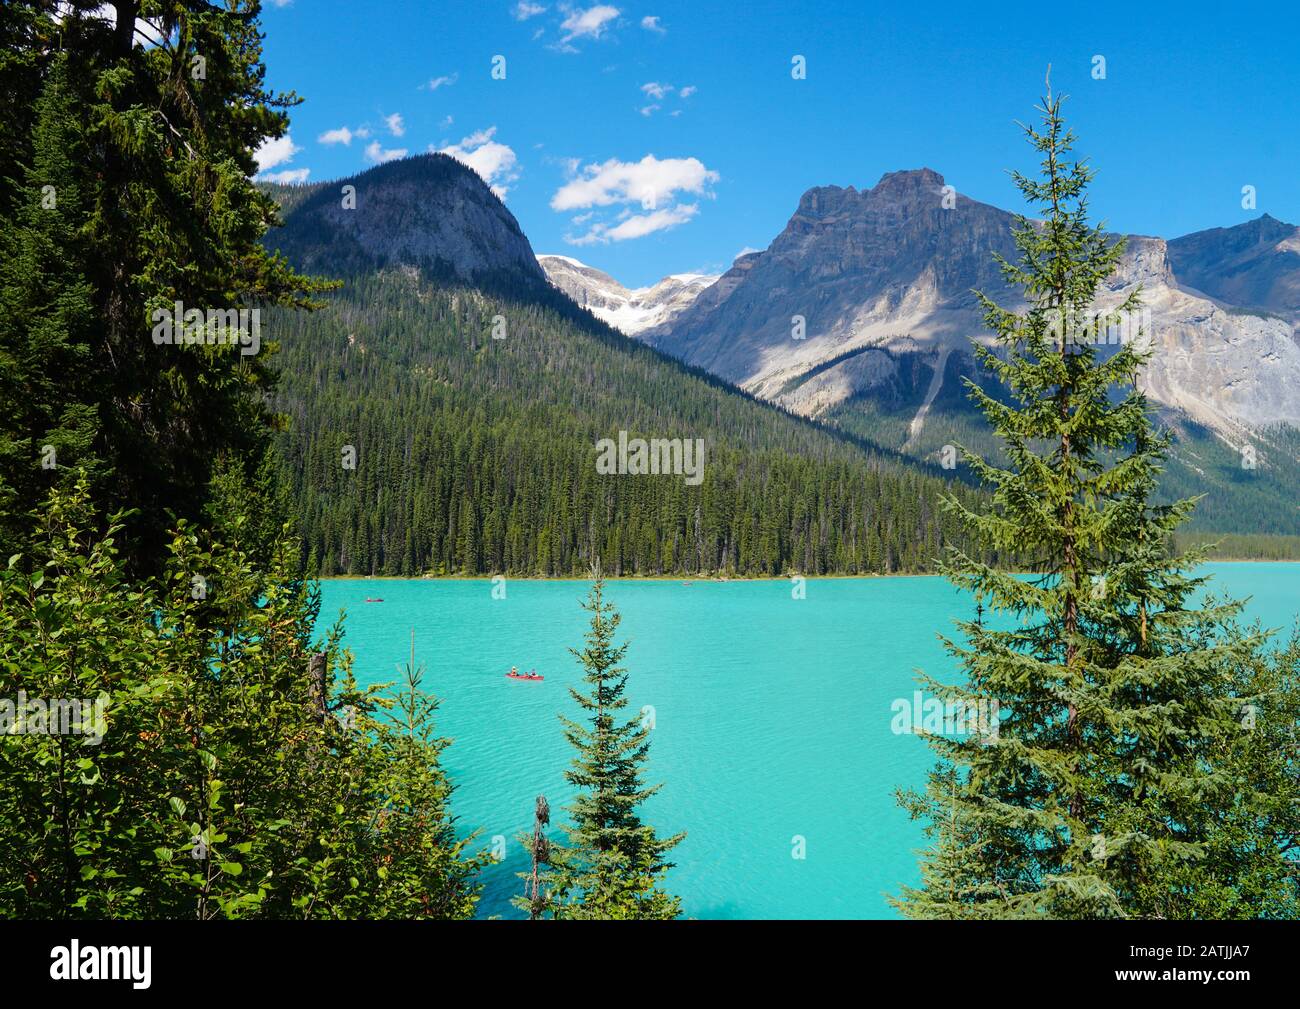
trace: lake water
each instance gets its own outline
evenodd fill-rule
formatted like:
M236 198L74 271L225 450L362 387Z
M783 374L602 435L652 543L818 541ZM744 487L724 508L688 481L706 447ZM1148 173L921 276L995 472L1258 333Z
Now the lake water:
M629 712L652 707L654 726L647 780L665 784L644 811L662 835L687 830L668 881L689 916L699 918L893 918L886 896L917 877L915 852L923 836L894 801L894 789L922 785L933 755L918 737L891 732L892 702L912 697L917 669L943 679L956 671L935 637L957 617L969 617L968 601L941 578L809 579L804 599L793 599L790 581L738 582L612 581L606 593L623 614L622 637L629 641ZM518 916L507 902L522 886L514 874L527 864L517 836L530 829L535 795L547 795L556 830L573 792L562 777L571 755L556 713L577 714L566 688L580 683L580 670L567 648L580 645L587 621L578 603L589 587L582 581L509 581L505 599L493 599L491 581L329 580L323 584L322 624L347 610L346 637L361 684L391 681L407 655L413 626L417 660L427 663L426 687L441 700L439 731L454 739L443 760L457 790L452 805L464 830L479 829L485 847L498 835L506 838L507 858L485 871L480 916ZM1216 590L1253 598L1248 614L1287 631L1300 610L1300 564L1210 564ZM545 674L544 682L516 682L503 675L513 665Z

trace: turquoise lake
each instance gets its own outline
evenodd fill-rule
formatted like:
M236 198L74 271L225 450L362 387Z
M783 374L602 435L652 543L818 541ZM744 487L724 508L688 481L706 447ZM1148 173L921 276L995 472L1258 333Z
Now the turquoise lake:
M665 784L644 811L661 834L689 831L676 852L669 888L683 897L685 915L697 918L893 918L885 897L915 879L920 830L895 803L894 789L922 785L932 754L919 738L891 732L892 702L912 697L917 669L943 679L956 673L935 636L969 614L969 601L940 578L809 579L805 599L792 599L791 582L611 581L607 593L623 614L622 637L629 642L629 714L649 706L655 722L647 780ZM330 580L322 583L322 626L347 610L345 645L354 652L356 677L363 685L391 681L408 655L413 627L417 660L427 664L426 687L440 699L439 731L454 739L443 760L457 790L452 804L463 831L478 829L485 848L499 835L506 839L506 858L485 871L480 916L518 917L508 902L522 885L514 874L527 864L516 835L530 828L535 795L547 795L556 832L572 792L562 777L571 753L561 734L557 713L577 714L566 688L581 679L568 647L581 645L587 582L509 580L505 599L493 599L491 581ZM1247 614L1287 634L1300 608L1300 563L1209 564L1215 591L1252 599ZM543 682L517 682L503 675L513 665L545 674ZM803 838L803 858L793 857L797 838Z

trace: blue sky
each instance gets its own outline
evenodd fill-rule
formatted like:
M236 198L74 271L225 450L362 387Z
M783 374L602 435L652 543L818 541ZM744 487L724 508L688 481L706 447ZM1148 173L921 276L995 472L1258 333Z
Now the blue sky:
M1006 168L1033 169L1033 159L1014 122L1030 118L1049 62L1054 86L1072 95L1066 110L1098 172L1092 206L1115 230L1172 237L1203 228L1236 224L1265 213L1300 224L1300 4L1118 3L1037 4L712 2L576 3L524 0L357 3L328 0L268 0L263 18L269 86L306 99L292 114L290 139L265 152L266 174L305 172L312 182L354 174L384 158L449 148L490 178L538 251L574 256L636 287L672 272L721 272L744 249L764 248L784 226L803 192L816 185L873 186L888 171L926 166L970 198L1020 210ZM1242 209L1242 186L1255 187L1257 209ZM806 60L806 78L792 78L792 57ZM1095 56L1105 57L1105 79L1093 79ZM496 56L505 57L504 80L491 76Z

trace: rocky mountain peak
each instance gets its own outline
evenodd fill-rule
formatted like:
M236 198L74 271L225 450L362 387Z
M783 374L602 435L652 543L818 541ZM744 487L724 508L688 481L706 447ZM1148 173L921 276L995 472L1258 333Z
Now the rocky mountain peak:
M268 235L268 245L281 250L304 271L333 274L400 266L421 268L433 276L473 283L505 282L544 285L545 278L515 218L474 170L443 154L425 154L379 165L353 177L310 186L307 193L285 187L270 187L286 208L285 227Z
M808 189L800 199L796 214L814 217L822 217L839 212L845 204L856 198L857 192L852 186L845 188L834 186L821 186Z
M938 376L926 393L926 404L940 391L950 354L968 361L970 341L989 339L974 289L1011 309L1021 304L1021 291L1008 288L993 256L1016 260L1012 213L965 197L944 205L944 177L930 168L886 173L872 189L826 186L808 189L785 228L764 251L744 257L670 322L642 334L654 346L796 411L815 417L867 395L904 396L903 361L926 360ZM1300 318L1300 230L1265 215L1249 223L1174 240L1129 235L1125 255L1097 293L1098 308L1114 307L1141 284L1144 314L1138 322L1155 344L1145 381L1154 401L1219 431L1280 421L1300 423L1300 347L1291 325ZM917 401L917 424L923 423L924 404Z
M1181 282L1218 300L1279 315L1294 325L1300 324L1300 228L1264 214L1254 220L1231 227L1210 229L1185 236L1169 242L1169 256L1175 273Z
M883 175L877 185L869 191L876 200L889 200L895 202L938 202L941 191L945 184L944 176L934 170L924 167L919 169L890 172Z
M887 172L874 187L859 191L855 187L823 186L810 188L801 197L795 216L822 219L830 218L843 213L869 213L875 210L902 208L914 211L921 211L940 207L945 180L942 175L929 168Z

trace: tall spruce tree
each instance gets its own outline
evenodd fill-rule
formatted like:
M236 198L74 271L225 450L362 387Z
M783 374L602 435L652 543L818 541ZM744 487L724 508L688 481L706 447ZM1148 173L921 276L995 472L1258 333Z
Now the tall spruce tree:
M1042 161L1038 179L1014 173L1015 184L1043 219L1018 218L1014 232L1018 262L998 261L1007 280L1023 292L1024 309L1005 308L980 295L997 347L974 346L980 361L1006 388L1003 402L968 381L970 393L1006 449L1006 469L966 452L971 468L994 490L991 510L979 514L953 499L947 504L986 545L1018 554L1029 566L1029 577L979 562L963 551L950 550L943 572L996 615L993 621L960 622L963 641L944 639L966 675L957 687L923 678L934 694L957 706L999 705L995 735L929 737L940 759L924 794L906 793L901 800L927 827L933 845L922 855L920 886L905 888L896 905L910 917L995 918L1190 917L1197 911L1186 882L1228 871L1205 861L1217 820L1205 810L1232 806L1236 789L1252 787L1228 755L1243 731L1240 669L1251 660L1258 636L1225 633L1238 605L1197 606L1199 555L1170 553L1171 534L1195 506L1192 500L1157 506L1150 501L1170 439L1154 430L1137 378L1149 351L1148 333L1102 353L1108 332L1140 304L1140 288L1108 312L1097 307L1098 289L1119 266L1125 245L1089 222L1086 190L1093 173L1086 163L1068 159L1074 141L1048 84L1040 125L1023 128Z
M170 516L197 520L219 460L225 455L256 470L276 425L264 396L276 382L269 364L275 334L263 331L259 352L220 341L158 345L154 312L220 313L269 305L308 306L321 286L295 273L259 241L278 220L276 204L253 183L258 146L285 134L294 97L265 89L257 1L215 5L197 0L125 0L107 5L76 0L62 5L16 1L0 22L3 40L15 48L0 58L0 78L35 100L30 113L0 115L7 189L0 201L2 323L0 327L0 533L11 550L25 550L34 512L57 477L43 446L55 447L57 467L87 471L100 515L131 509L119 543L132 570L157 571L165 555Z
M662 876L671 866L665 855L685 837L684 833L664 839L640 819L639 806L662 786L645 786L640 771L649 754L649 729L638 717L619 722L619 713L629 704L625 695L627 672L621 665L628 645L614 643L621 618L614 605L604 600L604 580L598 565L593 572L594 582L583 607L591 617L583 649L570 649L585 671L586 693L570 687L571 696L588 717L585 724L561 716L565 737L577 751L566 779L580 790L569 811L568 845L550 850L552 868L545 881L553 916L558 919L672 919L680 915L680 900L662 890Z

